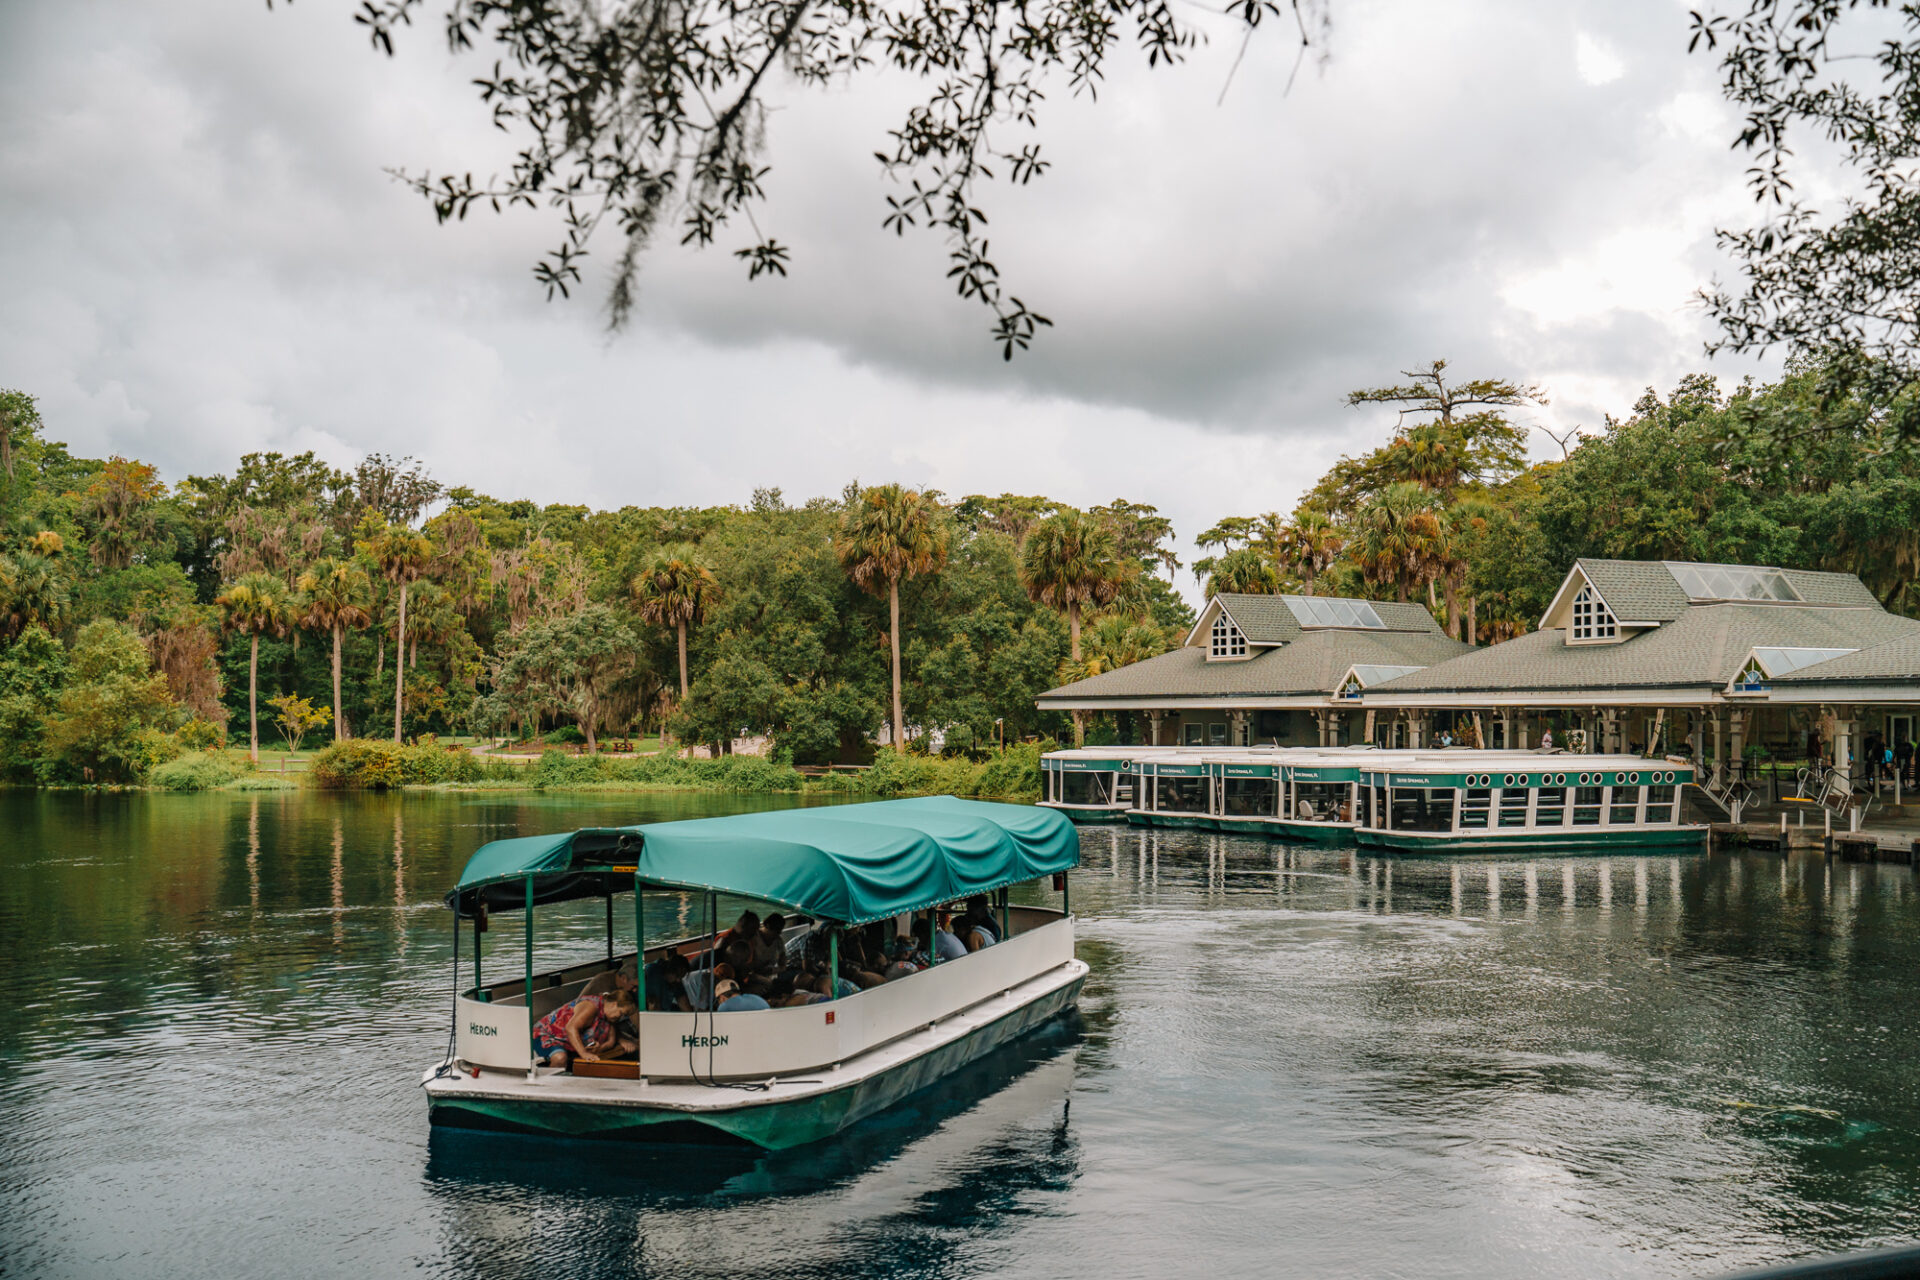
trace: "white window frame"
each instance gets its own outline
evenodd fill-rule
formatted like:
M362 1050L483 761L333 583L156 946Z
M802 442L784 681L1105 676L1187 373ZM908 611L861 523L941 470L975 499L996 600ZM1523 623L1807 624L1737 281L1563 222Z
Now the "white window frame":
M1577 644L1617 643L1620 638L1620 630L1617 618L1590 582L1584 582L1572 601L1568 629L1568 643Z
M1222 609L1215 617L1210 629L1209 646L1209 660L1229 660L1244 659L1250 655L1246 635Z

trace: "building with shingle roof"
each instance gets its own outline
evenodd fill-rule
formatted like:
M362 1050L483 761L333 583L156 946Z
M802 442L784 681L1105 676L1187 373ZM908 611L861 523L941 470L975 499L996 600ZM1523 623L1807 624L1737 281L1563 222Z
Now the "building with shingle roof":
M1042 709L1133 712L1146 742L1193 745L1377 743L1418 747L1443 728L1492 746L1525 747L1551 728L1558 738L1609 751L1688 749L1717 761L1740 760L1756 748L1776 757L1824 754L1844 770L1863 741L1913 741L1920 707L1920 621L1888 612L1856 575L1762 566L1582 558L1573 563L1534 633L1479 649L1449 638L1421 605L1338 598L1223 594L1210 601L1181 649L1051 691L1038 700Z
M1331 597L1221 593L1209 601L1182 646L1166 654L1048 691L1037 702L1042 710L1138 712L1148 741L1191 745L1308 744L1322 741L1329 713L1361 670L1360 682L1413 671L1470 651L1470 646L1448 637L1422 605Z

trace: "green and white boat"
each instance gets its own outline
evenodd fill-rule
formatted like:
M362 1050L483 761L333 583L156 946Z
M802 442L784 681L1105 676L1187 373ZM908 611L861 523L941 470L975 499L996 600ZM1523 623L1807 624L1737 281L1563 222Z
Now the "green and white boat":
M1577 852L1643 848L1695 849L1704 845L1708 828L1682 822L1682 790L1695 776L1690 762L1621 755L1585 755L1536 752L1474 751L1437 753L1377 763L1362 773L1361 819L1354 836L1361 846L1408 852Z
M1048 753L1042 757L1042 807L1055 809L1079 824L1123 822L1134 801L1133 758L1126 748L1073 748Z
M471 930L477 969L482 919L523 911L524 957L518 977L457 990L450 1056L423 1076L433 1124L660 1141L733 1139L776 1150L816 1141L897 1103L977 1057L1044 1024L1075 1004L1089 968L1076 957L1065 875L1079 860L1078 832L1062 813L1042 808L933 797L750 814L496 841L476 851L448 899L455 912L457 976L463 924ZM533 1065L532 1029L539 1019L633 956L614 952L616 897L630 892L637 930L648 892L695 895L713 926L700 936L643 948L648 963L674 950L693 956L714 945L719 895L773 904L798 918L788 936L828 926L837 970L837 929L888 921L930 943L936 907L988 895L1001 926L1001 941L979 951L838 999L802 1007L726 1012L645 1011L637 1014L638 1052L629 1062L593 1064L594 1077ZM608 940L605 957L543 973L532 971L536 907L585 898L606 899ZM1009 886L1051 878L1060 895L1059 908L1011 905Z
M1300 841L1341 842L1350 839L1357 824L1361 772L1372 762L1405 754L1368 748L1247 748L1227 750L1212 749L1145 756L1134 761L1136 805L1125 814L1129 822L1145 826L1196 828Z

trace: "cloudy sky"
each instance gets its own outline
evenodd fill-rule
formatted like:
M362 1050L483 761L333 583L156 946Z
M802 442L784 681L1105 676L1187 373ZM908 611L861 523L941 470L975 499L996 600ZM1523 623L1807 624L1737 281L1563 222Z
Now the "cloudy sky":
M449 56L428 22L389 60L370 53L345 0L305 0L269 11L257 0L15 0L0 6L0 380L38 395L51 434L89 455L138 455L176 479L260 449L312 450L343 465L374 449L423 457L439 477L500 496L607 506L744 502L755 486L781 486L791 500L892 478L949 492L1040 492L1083 505L1123 497L1160 506L1187 539L1221 515L1288 508L1330 461L1383 439L1392 416L1344 408L1343 393L1441 356L1459 373L1540 382L1553 398L1540 420L1560 431L1625 413L1642 389L1706 366L1731 381L1750 367L1706 360L1693 290L1726 269L1711 230L1751 215L1711 62L1687 55L1685 1L1334 0L1325 58L1285 90L1295 51L1287 28L1261 34L1228 86L1236 38L1228 25L1184 67L1148 73L1123 52L1097 105L1056 93L1042 120L1053 171L1028 188L989 190L995 253L1014 290L1056 321L1033 352L1003 364L979 308L952 297L938 240L883 231L885 184L872 161L911 86L872 80L821 93L782 86L769 130L772 202L761 223L796 254L789 279L751 282L730 254L661 247L645 264L637 322L609 338L597 289L549 304L527 269L557 233L544 212L442 228L386 167L490 171L503 154L468 86L479 64Z

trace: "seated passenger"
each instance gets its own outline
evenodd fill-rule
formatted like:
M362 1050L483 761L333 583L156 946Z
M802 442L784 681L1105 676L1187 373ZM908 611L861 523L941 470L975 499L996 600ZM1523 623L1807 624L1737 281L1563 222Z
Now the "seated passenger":
M803 988L797 985L796 971L782 974L773 981L767 1000L775 1008L797 1007L830 1001L831 997L809 988Z
M747 989L763 995L774 979L786 966L786 957L784 933L786 925L784 917L777 913L771 913L765 919L753 940L753 967L745 983Z
M733 927L716 942L715 950L720 958L732 966L738 980L743 981L753 972L755 940L761 931L761 921L756 912L744 911Z
M959 934L970 953L995 944L998 940L998 926L994 919L988 900L984 895L978 895L967 900L967 909L960 922Z
M724 980L719 983L716 993L719 1002L715 1012L732 1012L765 1010L770 1008L769 1002L760 996L743 992L735 981Z
M536 1025L533 1035L533 1053L537 1064L565 1070L575 1060L597 1061L619 1043L613 1022L634 1013L634 998L620 989L603 996L582 996L548 1014Z
M712 1010L712 995L715 982L735 979L734 969L727 963L722 961L710 970L705 968L693 968L686 975L682 984L690 1011L701 1012Z
M884 976L888 982L920 971L928 966L927 957L917 949L913 939L907 935L902 934L896 936L888 952L888 962Z
M940 961L949 961L964 958L967 953L967 947L955 933L951 913L943 910L939 915L935 939L935 950Z
M596 975L585 984L580 995L603 995L620 988L631 994L636 992L638 984L634 960L629 959L616 968Z
M863 990L884 984L885 961L869 957L860 931L848 930L842 934L839 944L840 977L851 981Z
M643 975L647 1010L657 1012L687 1010L684 982L691 968L687 957L677 952L669 951L665 956L647 965Z

